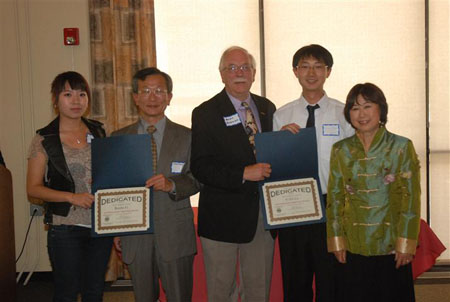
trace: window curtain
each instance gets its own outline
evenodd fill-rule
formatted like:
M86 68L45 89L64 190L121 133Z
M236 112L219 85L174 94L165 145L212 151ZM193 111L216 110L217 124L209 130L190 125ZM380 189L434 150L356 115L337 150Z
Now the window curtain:
M132 98L131 80L134 73L139 69L156 65L155 35L154 24L154 0L89 0L89 7L92 80L92 97L90 117L103 122L108 133L127 125L137 120L137 111Z
M105 128L108 134L115 130L135 122L138 117L137 111L133 101L132 94L131 80L133 75L137 70L147 67L156 66L156 60L154 20L154 0L89 0L89 5L91 60L92 76L91 88L92 96L90 117L104 123ZM120 260L113 247L106 277L106 281L113 281L119 278L129 279L130 277L126 267Z

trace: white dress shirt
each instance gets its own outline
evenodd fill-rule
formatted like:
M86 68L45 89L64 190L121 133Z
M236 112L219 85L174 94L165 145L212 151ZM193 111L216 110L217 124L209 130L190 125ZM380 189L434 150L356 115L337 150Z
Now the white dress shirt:
M332 146L336 142L354 134L354 130L351 126L345 119L343 112L345 105L337 100L329 98L325 93L324 96L316 103L321 107L315 110L315 126L316 130L317 146L319 169L319 177L323 194L327 194L327 188L330 164L330 155ZM301 97L279 108L274 114L273 127L273 131L278 131L285 125L292 123L298 124L301 128L305 128L308 117L308 113L307 106L310 105L302 95Z

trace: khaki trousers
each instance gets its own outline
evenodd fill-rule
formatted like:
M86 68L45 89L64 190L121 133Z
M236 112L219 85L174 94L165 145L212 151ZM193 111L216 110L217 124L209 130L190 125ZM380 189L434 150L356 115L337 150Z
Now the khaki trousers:
M242 302L258 302L269 301L271 279L273 263L274 241L269 231L264 230L263 222L261 212L258 218L258 223L255 236L251 242L242 244L217 241L201 237L201 241L204 255L204 259L208 294L208 301L213 302L236 302L239 294ZM239 291L236 287L237 267L239 262Z

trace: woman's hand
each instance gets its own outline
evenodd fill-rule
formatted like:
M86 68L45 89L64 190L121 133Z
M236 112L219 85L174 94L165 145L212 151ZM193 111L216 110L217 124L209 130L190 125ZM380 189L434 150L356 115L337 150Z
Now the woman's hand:
M347 263L346 262L346 250L339 250L341 251L337 251L333 252L338 262L342 263L343 264Z
M69 201L73 205L88 209L89 208L90 208L94 200L94 195L87 193L72 193L72 195Z
M396 252L395 256L396 266L397 269L401 266L409 264L413 260L413 256L412 254Z

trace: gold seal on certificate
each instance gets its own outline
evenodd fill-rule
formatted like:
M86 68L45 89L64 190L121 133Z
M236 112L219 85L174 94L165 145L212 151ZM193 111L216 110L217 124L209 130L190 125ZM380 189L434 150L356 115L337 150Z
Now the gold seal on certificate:
M94 225L96 234L101 235L105 235L115 233L122 233L144 231L148 230L150 226L150 190L145 187L136 187L134 188L108 189L98 190L95 194Z
M323 215L317 182L314 178L304 178L285 181L278 181L265 183L262 188L267 221L267 225L282 227L286 224L299 223L311 223L322 219Z

